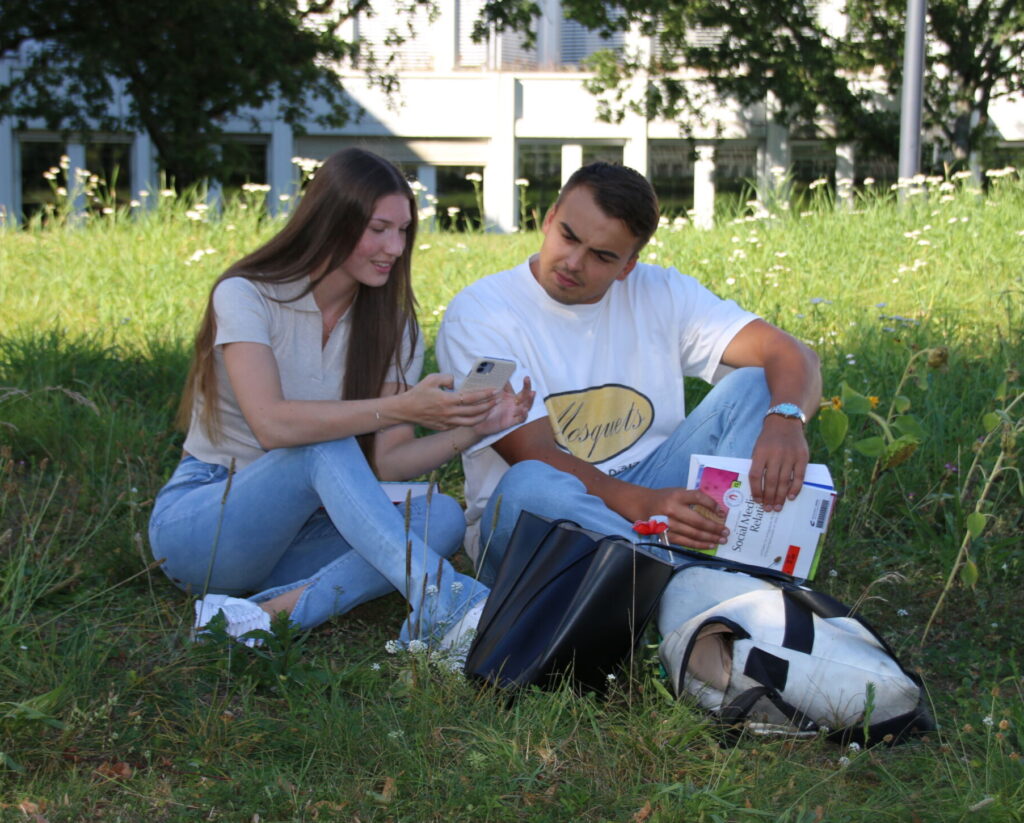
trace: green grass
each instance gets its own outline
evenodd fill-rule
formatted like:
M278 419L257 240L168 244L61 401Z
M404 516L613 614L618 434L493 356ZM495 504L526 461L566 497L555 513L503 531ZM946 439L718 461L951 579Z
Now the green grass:
M745 739L730 747L690 702L667 700L650 665L621 678L608 697L533 692L510 704L416 658L384 653L404 614L399 596L383 598L302 637L284 632L265 653L188 643L191 606L151 565L145 527L153 498L175 464L182 440L171 424L196 323L213 277L278 226L250 198L200 220L187 217L192 204L166 198L151 212L73 220L64 215L0 238L0 820L296 820L923 821L1024 819L1024 688L1020 636L1024 491L1018 471L1024 438L1020 373L1024 360L1024 183L1003 177L983 196L937 188L897 209L886 193L867 196L854 211L835 211L819 196L803 215L739 216L706 233L665 225L643 257L676 266L811 343L822 356L826 398L846 394L850 433L831 454L818 422L809 427L814 460L828 462L841 492L817 586L850 603L866 597L862 611L925 678L941 730L922 743L850 753L827 743ZM445 305L460 288L485 273L516 264L538 246L539 235L421 234L414 268L422 326L431 345ZM855 411L854 394L879 397L876 413L885 423L902 379L900 407L920 423L920 442L908 461L888 468L855 444L882 431L878 421ZM441 473L445 490L458 494L462 472L452 463ZM947 590L926 638L923 630Z

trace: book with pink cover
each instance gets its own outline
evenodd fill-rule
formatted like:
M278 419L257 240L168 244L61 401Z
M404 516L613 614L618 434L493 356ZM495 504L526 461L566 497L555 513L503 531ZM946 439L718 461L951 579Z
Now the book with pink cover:
M802 489L795 500L786 502L781 512L766 512L750 495L749 472L751 463L750 459L695 455L691 455L687 487L702 490L718 502L728 512L725 522L730 531L728 542L714 550L698 550L723 560L767 568L804 580L814 579L825 535L835 503L836 494L829 471L823 464L808 464Z

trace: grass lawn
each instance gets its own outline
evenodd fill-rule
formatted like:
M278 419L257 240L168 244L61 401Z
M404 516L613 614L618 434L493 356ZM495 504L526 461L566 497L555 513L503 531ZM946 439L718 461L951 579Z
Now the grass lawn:
M826 742L744 738L732 746L693 703L668 699L651 656L603 696L532 692L509 704L416 656L384 652L404 616L397 594L371 603L304 636L284 631L263 651L188 642L192 606L153 565L145 533L152 500L176 462L182 439L171 422L188 361L190 342L213 277L278 227L250 194L216 214L174 196L135 216L118 211L0 232L0 820L75 821L507 821L1024 821L1024 673L1021 662L1024 502L1020 455L1024 442L1024 181L1012 173L992 177L984 195L959 182L933 181L899 209L888 192L869 193L853 209L837 208L819 191L803 212L751 209L707 232L666 221L642 258L675 266L810 343L823 358L825 408L809 429L813 460L828 463L841 495L815 586L859 608L926 682L940 731L907 745L851 751ZM413 269L429 353L446 304L460 288L483 274L513 265L539 246L538 234L421 233ZM445 491L461 495L461 468L452 463L439 474Z

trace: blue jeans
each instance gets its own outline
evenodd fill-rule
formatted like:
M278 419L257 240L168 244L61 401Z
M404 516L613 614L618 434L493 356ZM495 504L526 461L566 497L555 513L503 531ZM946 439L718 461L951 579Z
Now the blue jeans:
M164 558L163 570L178 587L201 596L208 592L250 597L258 603L305 585L290 618L307 629L367 601L396 590L404 594L412 609L400 639L436 639L489 591L474 578L457 573L446 560L459 548L465 527L462 509L452 498L434 494L428 508L425 497L413 500L406 527L405 507L392 504L378 484L354 438L272 450L229 478L227 468L186 457L157 497L148 529L154 558Z
M616 477L646 488L686 487L691 454L707 454L749 458L762 428L764 413L770 406L770 395L761 368L743 368L731 372L714 387L698 406L654 452ZM504 475L490 498L481 520L481 557L478 577L489 585L493 582L520 512L525 510L551 519L568 519L583 527L602 534L632 536L632 524L606 506L599 497L589 494L580 479L540 461L523 461L512 466ZM679 560L672 552L654 550L666 560ZM498 517L495 512L499 500Z

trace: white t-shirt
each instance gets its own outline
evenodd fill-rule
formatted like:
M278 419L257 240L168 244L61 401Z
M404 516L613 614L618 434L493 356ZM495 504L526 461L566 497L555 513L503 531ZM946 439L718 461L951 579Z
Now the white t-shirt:
M331 333L326 345L322 346L322 316L311 292L296 298L308 285L308 279L287 283L262 283L234 276L219 283L213 292L213 308L217 319L214 352L221 436L215 443L199 422L203 399L197 395L189 431L183 447L188 453L206 462L229 466L233 457L239 470L265 453L242 414L228 378L223 359L223 345L234 342L254 342L270 346L278 365L284 398L292 400L337 400L341 398L351 323L350 310L345 313ZM404 374L409 385L418 381L423 363L423 340L419 335L416 352ZM401 371L396 363L388 373L384 382L401 382ZM406 335L401 362L408 362L409 339Z
M528 375L538 396L525 422L548 416L560 447L611 475L619 474L652 453L685 418L684 377L693 376L713 383L729 370L720 363L725 348L741 328L757 317L728 300L720 299L692 278L673 269L639 263L624 280L615 282L601 300L594 304L564 305L550 298L534 278L527 261L514 268L485 277L463 290L449 304L437 339L437 355L442 371L463 376L477 356L511 359L517 364L512 383L517 390ZM471 525L480 517L488 499L508 465L489 445L507 434L507 430L480 441L462 456L466 479L467 518Z

